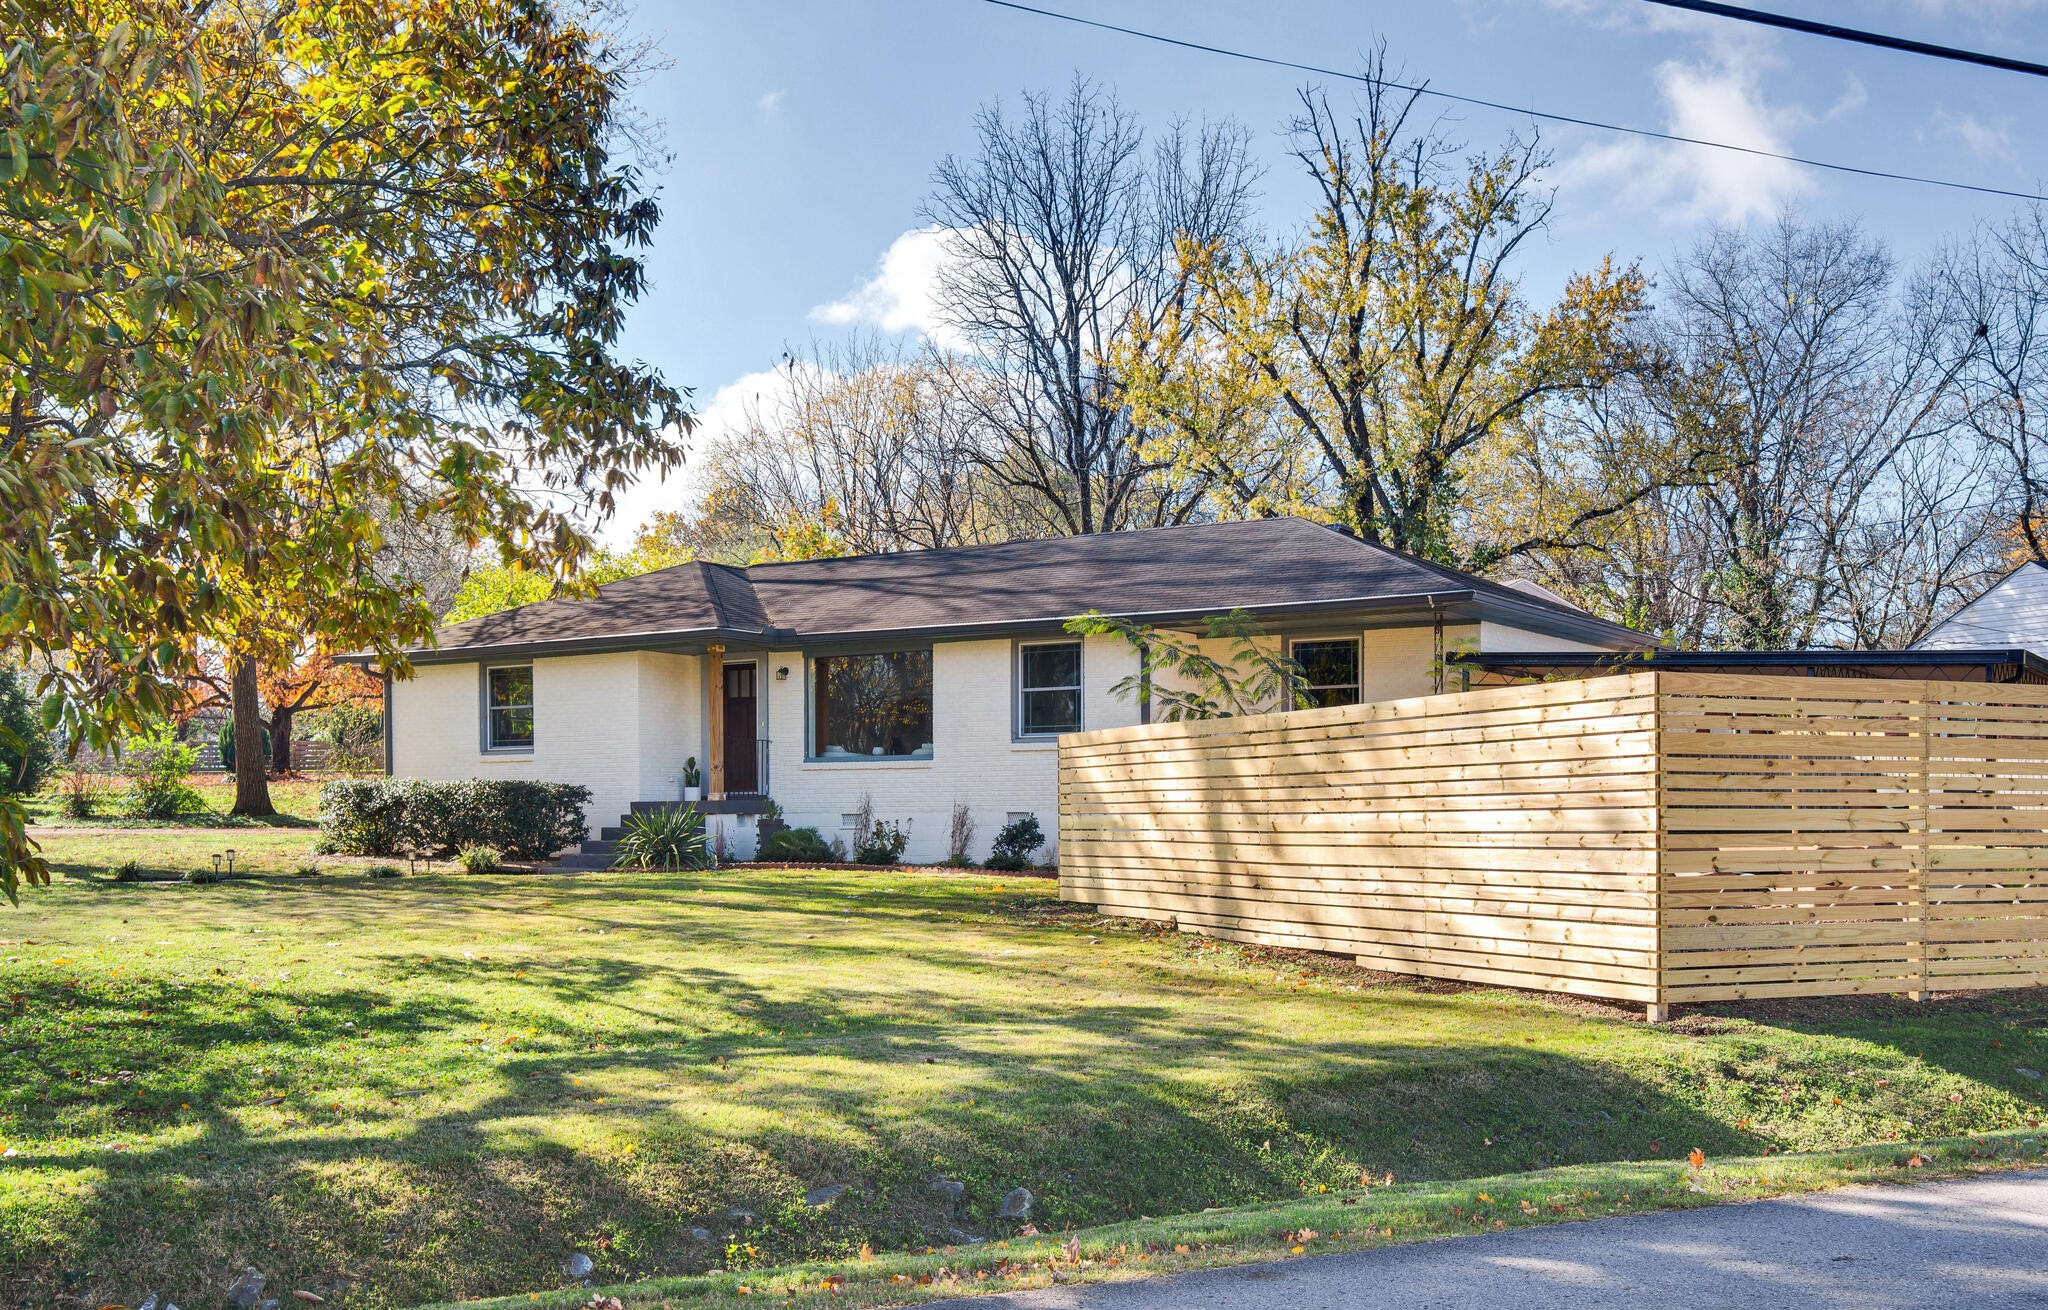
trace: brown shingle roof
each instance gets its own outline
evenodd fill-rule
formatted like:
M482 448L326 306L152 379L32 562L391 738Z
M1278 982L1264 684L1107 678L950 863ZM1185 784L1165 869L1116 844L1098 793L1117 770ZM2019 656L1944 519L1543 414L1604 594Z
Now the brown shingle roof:
M1190 618L1241 607L1257 612L1468 604L1582 633L1590 640L1625 641L1637 635L1572 608L1367 543L1305 519L1277 518L735 568L696 562L607 584L593 598L553 600L442 628L436 645L441 656L483 649L627 644L634 639L747 638L792 643L910 632L944 633L1052 626L1090 610L1135 617Z

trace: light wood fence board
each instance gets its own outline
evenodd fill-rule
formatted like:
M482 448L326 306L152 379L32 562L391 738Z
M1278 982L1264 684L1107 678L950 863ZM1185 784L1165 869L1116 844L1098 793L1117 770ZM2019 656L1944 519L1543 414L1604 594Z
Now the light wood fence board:
M1339 709L1081 733L1061 741L1062 895L1121 913L1242 940L1344 951L1377 968L1663 1004L1677 1001L2036 985L2048 976L2048 687L1680 673L1647 670L1575 682L1521 685Z

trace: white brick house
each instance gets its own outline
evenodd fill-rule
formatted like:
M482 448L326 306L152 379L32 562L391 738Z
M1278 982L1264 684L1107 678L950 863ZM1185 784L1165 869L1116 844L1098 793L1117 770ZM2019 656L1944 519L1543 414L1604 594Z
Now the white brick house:
M635 802L676 800L686 759L700 760L709 810L742 855L751 849L751 817L771 795L790 823L838 836L865 795L879 818L910 824L912 861L943 859L954 803L968 804L978 828L977 858L1008 817L1033 813L1056 843L1056 752L1059 733L1139 722L1143 710L1111 689L1138 670L1136 655L1119 639L1068 635L1065 620L1095 610L1174 629L1241 607L1309 669L1313 696L1330 705L1439 691L1447 652L1642 650L1649 640L1535 591L1502 586L1386 550L1301 519L1274 519L744 568L696 562L606 585L591 599L549 601L443 628L432 646L411 653L412 676L387 683L388 769L395 776L443 779L510 776L579 783L593 789L592 829L611 824Z

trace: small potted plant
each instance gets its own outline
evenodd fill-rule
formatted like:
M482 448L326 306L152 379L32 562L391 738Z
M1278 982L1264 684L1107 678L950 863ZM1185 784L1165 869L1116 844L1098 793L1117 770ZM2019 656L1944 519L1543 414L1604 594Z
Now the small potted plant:
M697 760L694 756L686 759L681 776L681 798L684 802L691 803L701 801L702 797L701 777Z

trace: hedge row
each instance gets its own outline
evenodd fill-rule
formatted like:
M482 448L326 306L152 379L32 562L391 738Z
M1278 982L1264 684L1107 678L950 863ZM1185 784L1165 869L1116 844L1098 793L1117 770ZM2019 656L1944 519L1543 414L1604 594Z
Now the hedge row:
M321 824L325 846L338 853L373 856L409 854L447 858L468 846L491 846L516 859L544 859L585 839L590 789L581 786L525 780L474 780L447 782L399 779L372 779L328 782L321 792Z

